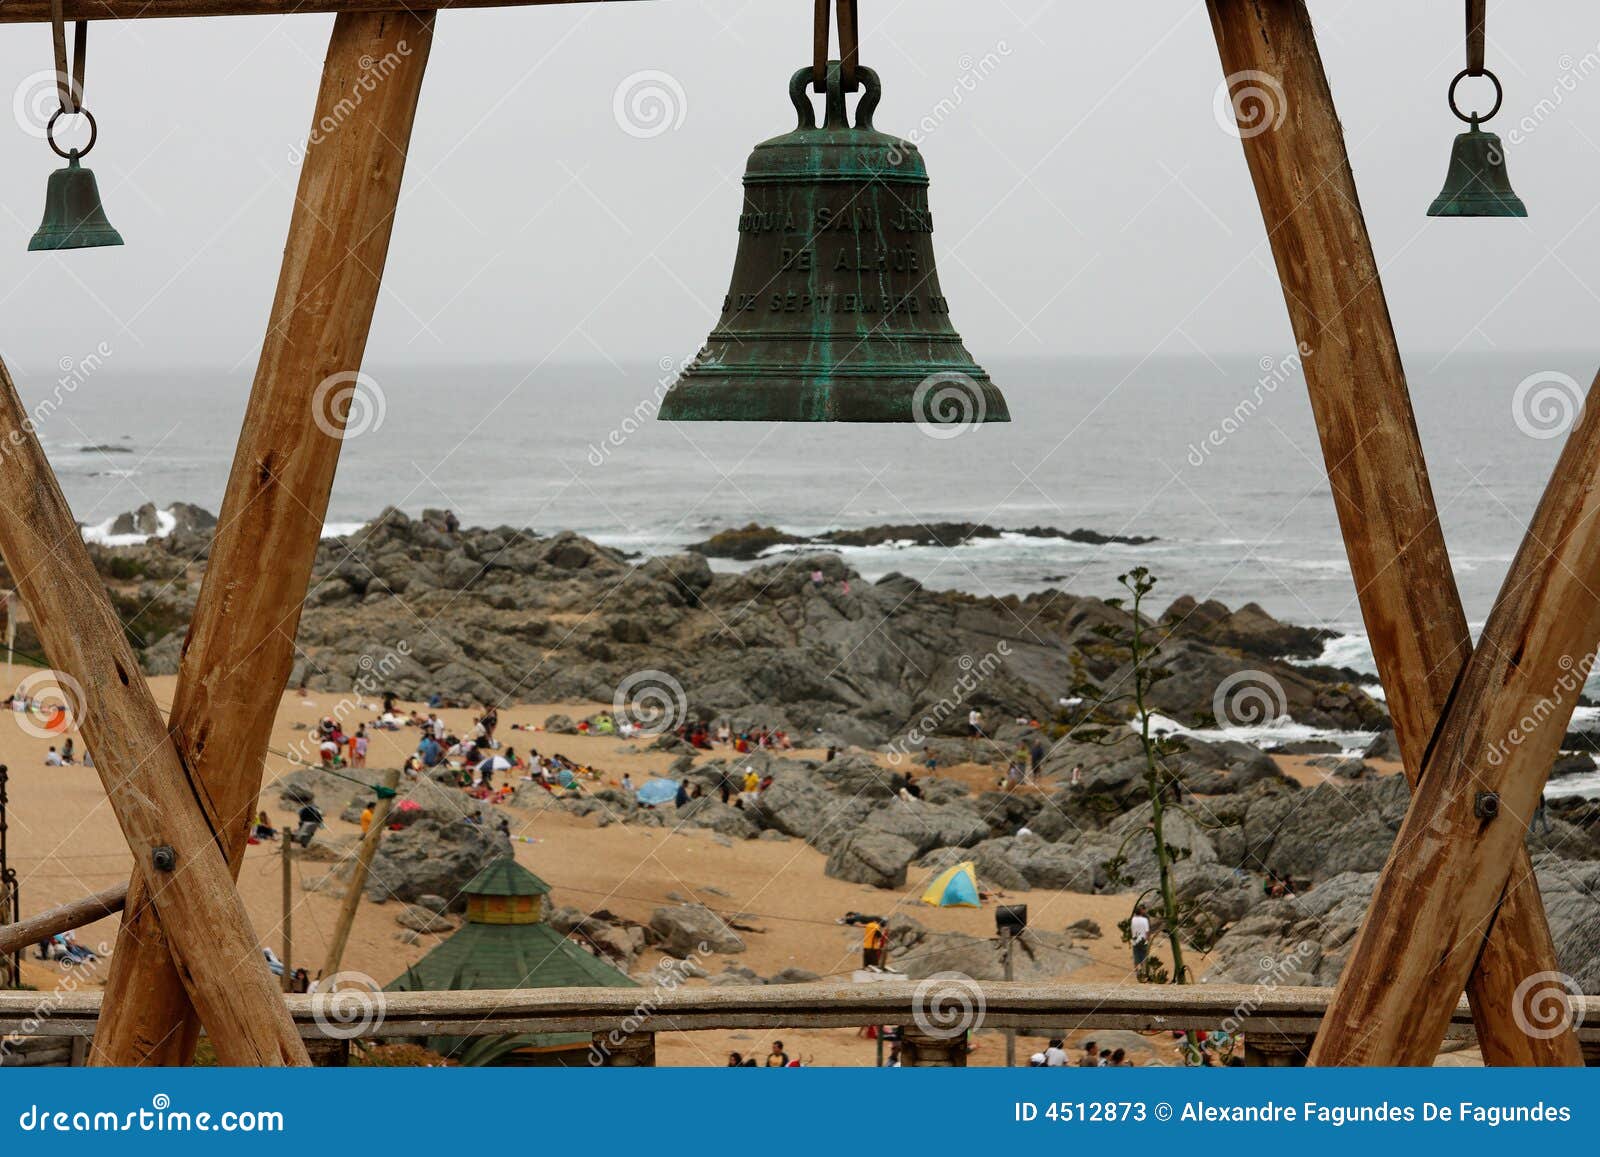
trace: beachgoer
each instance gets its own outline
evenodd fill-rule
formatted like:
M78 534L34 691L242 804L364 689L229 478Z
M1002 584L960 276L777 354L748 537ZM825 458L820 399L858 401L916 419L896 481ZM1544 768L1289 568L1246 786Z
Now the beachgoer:
M1148 944L1150 929L1150 923L1143 906L1139 904L1130 918L1129 928L1134 968L1141 969L1148 957Z
M765 1062L765 1067L787 1067L789 1063L789 1057L783 1048L783 1042L779 1040L774 1040Z
M682 808L690 802L690 797L686 785L686 781L680 781L678 785L674 803L676 808Z
M1084 1053L1078 1062L1078 1067L1099 1067L1100 1063L1098 1046L1095 1041L1090 1040L1083 1045Z
M299 809L297 816L299 827L295 837L302 847L307 847L318 829L323 825L324 819L319 809L314 804L308 803Z
M968 721L968 736L974 738L981 738L986 736L982 725L982 712L976 708L969 710Z
M622 790L631 794L635 792L635 787L629 773L624 773L621 783Z
M63 760L60 754L54 746L50 746L44 759L44 765L58 767L63 765Z
M1065 1052L1063 1039L1055 1038L1050 1040L1047 1048L1044 1053L1046 1067L1066 1067L1069 1062L1068 1054Z
M375 803L369 801L360 814L360 825L363 836L366 835L370 830L375 818Z
M1070 779L1071 785L1075 787L1080 785L1082 773L1082 764L1073 766Z
M366 766L366 760L369 742L367 735L365 724L358 726L357 733L350 739L350 765L354 768L361 768Z
M1045 746L1039 738L1035 737L1029 750L1030 764L1030 780L1037 778L1046 754Z
M881 922L875 919L866 924L863 931L862 950L862 966L865 971L883 971L886 960L887 935Z
M253 834L257 840L270 841L276 839L278 834L269 819L267 812L263 810L259 812Z

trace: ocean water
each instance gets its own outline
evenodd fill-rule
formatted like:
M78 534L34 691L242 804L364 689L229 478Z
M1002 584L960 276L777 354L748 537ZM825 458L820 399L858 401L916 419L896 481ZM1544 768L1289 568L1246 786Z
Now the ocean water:
M573 530L628 551L664 552L752 520L801 533L875 524L943 520L1156 536L1148 546L1093 546L1013 535L952 549L897 546L843 551L868 580L899 570L935 587L998 595L1059 587L1079 594L1114 595L1117 574L1143 563L1159 576L1158 603L1185 593L1237 606L1254 600L1282 619L1338 631L1324 659L1360 670L1373 670L1294 350L1254 356L993 362L987 366L1007 397L1013 420L938 438L917 427L655 422L654 407L675 369L672 365L370 366L354 388L351 425L329 512L329 532L346 532L386 507L449 507L468 523ZM1552 467L1593 366L1583 355L1491 354L1411 357L1408 371L1436 498L1469 620L1482 624ZM148 502L219 506L250 382L250 371L126 375L110 362L87 369L48 367L16 375L77 518L102 532L116 514Z

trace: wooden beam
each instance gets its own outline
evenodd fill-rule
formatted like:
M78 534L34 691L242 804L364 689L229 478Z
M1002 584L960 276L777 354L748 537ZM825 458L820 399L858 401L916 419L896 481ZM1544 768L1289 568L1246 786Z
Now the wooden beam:
M1408 779L1415 787L1436 728L1471 650L1471 640L1441 531L1401 359L1342 133L1309 16L1301 0L1210 0L1208 5L1225 76L1246 108L1240 133L1297 341L1351 570ZM1526 853L1522 854L1489 941L1468 988L1489 1064L1576 1065L1582 1061L1571 1034L1537 1039L1517 1030L1513 998L1523 978L1555 968L1555 948Z
M926 1014L929 995L915 981L891 981L869 985L830 983L658 989L649 993L649 1016L640 1021L640 989L583 988L374 993L372 1012L359 1018L360 1039L442 1036L478 1037L539 1032L604 1033L625 1030L664 1032L735 1029L838 1028L914 1023L919 1008ZM1315 1033L1333 994L1333 989L1220 984L1184 986L1005 982L982 981L966 989L985 1029L1030 1028L1068 1032L1084 1028L1164 1031L1176 1028L1226 1028L1267 1038ZM40 993L0 991L0 1035L79 1036L94 1034L103 996L90 989L52 995L49 1017L39 1018ZM281 997L307 1040L323 1036L329 1019L313 995ZM1600 995L1574 1000L1584 1040L1600 1042ZM1462 999L1452 1011L1450 1037L1470 1041L1474 1030L1468 1004Z
M374 801L372 825L362 838L320 974L324 978L331 978L339 971L371 864L385 833L395 791L399 783L400 773L399 769L387 769L382 774L382 784L390 794L380 796Z
M178 975L215 1043L219 1059L230 1065L306 1064L306 1052L275 990L247 915L198 798L198 791L168 737L166 724L148 688L9 373L0 364L0 443L6 459L0 471L0 552L26 603L43 649L59 675L152 904L167 932Z
M1523 868L1524 837L1600 642L1600 378L1567 443L1448 710L1312 1053L1312 1064L1429 1065L1488 930L1503 931L1494 921L1495 908L1511 872ZM1525 1018L1507 1030L1526 1036L1549 1026ZM1545 995L1556 994L1554 969L1544 974ZM1539 985L1539 973L1521 979Z
M235 876L255 812L269 736L292 668L297 627L323 525L341 446L345 413L327 387L331 379L359 371L377 298L433 28L433 14L359 13L336 17L323 71L274 304L194 618L183 649L170 726L177 748L197 773L200 790ZM135 881L108 983L108 1014L95 1043L94 1064L184 1064L192 1057L199 1026L163 942L161 926Z
M232 16L279 16L318 13L410 13L423 11L397 0L215 0L64 0L65 20L120 20ZM429 6L435 9L469 9L586 4L617 4L639 0L442 0ZM0 23L48 23L51 19L51 0L9 0L0 6Z
M122 884L0 927L0 956L22 950L52 936L79 928L122 910L129 886Z

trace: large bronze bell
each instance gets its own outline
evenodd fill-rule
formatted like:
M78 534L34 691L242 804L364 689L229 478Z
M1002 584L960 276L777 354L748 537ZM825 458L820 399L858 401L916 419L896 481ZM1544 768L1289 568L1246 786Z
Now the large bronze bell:
M875 130L871 119L881 97L881 84L872 69L858 69L864 90L851 126L840 65L828 66L825 123L819 128L807 90L811 68L794 73L789 92L799 118L797 129L756 146L744 177L745 203L731 287L709 341L663 399L659 418L678 421L787 421L906 422L941 425L1010 421L1005 399L962 345L935 270L927 171L915 145Z
M80 165L78 149L70 152L66 167L52 171L48 180L46 204L41 224L29 242L29 251L55 250L124 245L122 237L110 224L104 212L94 172Z

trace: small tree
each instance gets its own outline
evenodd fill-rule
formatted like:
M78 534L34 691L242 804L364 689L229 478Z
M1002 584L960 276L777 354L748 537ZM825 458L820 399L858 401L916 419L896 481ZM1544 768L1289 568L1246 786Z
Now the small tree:
M1141 982L1190 984L1195 979L1184 958L1185 942L1196 951L1208 951L1220 929L1211 915L1192 903L1179 902L1174 876L1175 865L1190 855L1190 849L1167 842L1167 823L1171 813L1181 813L1197 828L1225 827L1227 819L1198 817L1184 805L1183 769L1176 758L1189 748L1182 738L1151 728L1151 690L1171 672L1157 662L1164 636L1155 637L1154 625L1146 620L1142 606L1158 580L1141 566L1117 577L1132 597L1107 599L1107 605L1130 612L1129 622L1100 624L1093 629L1102 641L1094 650L1128 664L1126 679L1109 691L1086 680L1073 690L1091 706L1073 730L1074 738L1108 747L1136 739L1144 762L1143 787L1152 814L1148 826L1131 830L1104 866L1113 884L1133 884L1126 871L1129 848L1142 836L1150 839L1157 869L1156 885L1140 894L1135 907L1144 905L1154 892L1157 914L1171 954L1171 971L1152 948L1138 972ZM1199 1060L1198 1046L1193 1031L1187 1034L1190 1060ZM1132 941L1129 919L1121 923L1124 941Z

